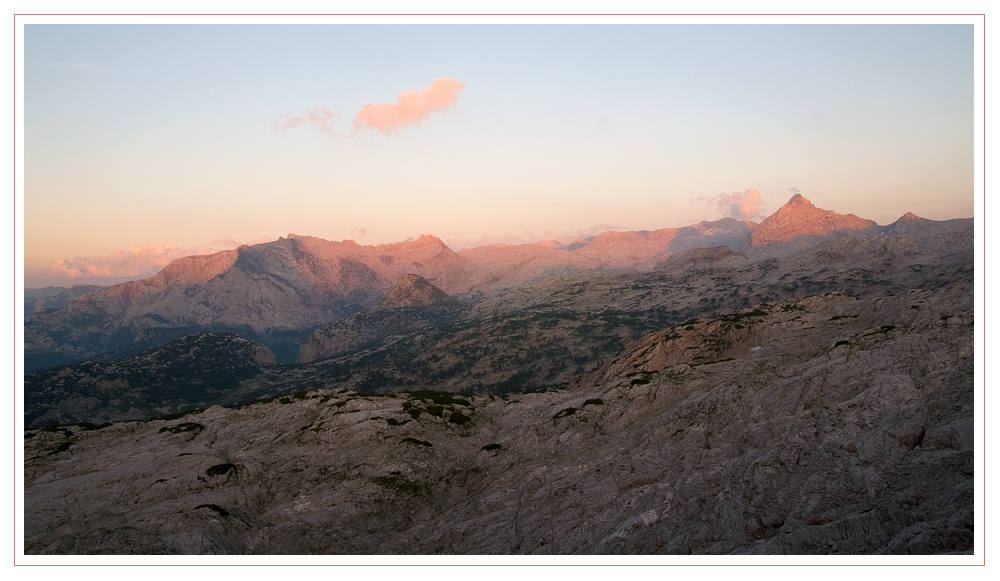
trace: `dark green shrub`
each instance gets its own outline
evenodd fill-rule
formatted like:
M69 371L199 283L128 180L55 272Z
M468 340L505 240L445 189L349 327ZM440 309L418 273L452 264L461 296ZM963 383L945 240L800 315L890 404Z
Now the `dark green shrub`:
M469 416L457 411L453 411L450 415L448 421L455 424L461 425L471 421L472 418Z
M203 412L205 408L197 408L189 410L181 412L150 417L145 422L162 420L167 421L175 420L190 414Z
M493 443L495 444L490 444L482 446L481 450L483 451L487 451L498 450L502 448L502 445L497 443Z
M69 450L70 446L76 445L72 442L61 442L55 449L48 454L50 455L54 455Z
M576 414L577 408L569 407L559 412L553 416L553 420L558 419L572 415Z
M195 507L195 510L202 508L207 508L215 512L224 517L229 515L229 512L217 505L213 504L202 504Z
M228 463L225 463L212 466L206 470L206 475L210 477L220 476L225 475L231 471L235 473L237 468L234 464Z
M160 429L158 433L168 432L174 434L185 432L197 431L199 432L204 430L204 426L198 423L186 422L170 426L166 426Z

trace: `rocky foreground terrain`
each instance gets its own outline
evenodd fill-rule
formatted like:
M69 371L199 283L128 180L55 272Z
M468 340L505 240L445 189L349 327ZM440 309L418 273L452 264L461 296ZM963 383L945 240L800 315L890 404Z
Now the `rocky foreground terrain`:
M304 391L233 408L216 406L175 419L48 427L25 432L25 551L30 554L191 553L630 553L970 553L973 539L973 294L970 276L950 284L888 296L851 297L837 292L753 305L717 316L684 321L640 337L600 366L556 391L499 395L421 391L380 395L337 389Z

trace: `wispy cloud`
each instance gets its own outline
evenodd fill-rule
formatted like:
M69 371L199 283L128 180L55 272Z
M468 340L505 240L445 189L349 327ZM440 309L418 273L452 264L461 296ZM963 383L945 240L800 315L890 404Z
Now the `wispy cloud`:
M54 276L67 279L96 278L119 278L126 277L143 278L153 275L173 260L187 256L209 254L241 246L240 242L228 237L224 236L205 246L182 248L175 245L157 244L135 247L129 251L117 250L109 255L101 256L77 257L57 260L50 265L49 273ZM254 244L275 240L265 236L249 243Z
M749 220L760 216L763 204L758 190L751 188L742 193L737 192L729 193L721 193L712 197L700 196L698 199L715 206L726 216L742 220Z
M339 112L334 112L325 106L307 109L304 115L298 116L287 113L272 124L272 131L285 131L302 125L307 123L315 125L320 131L329 136L334 136L333 122L336 117L339 116Z
M819 197L823 197L824 193L811 190L804 192L797 187L792 187L787 190L790 192L794 195L794 194L798 194L808 198Z
M365 227L356 227L351 230L353 236L360 238L364 238L367 233L368 229Z
M399 94L397 103L367 104L355 115L353 123L353 133L366 129L372 129L384 134L394 134L406 127L419 125L432 114L442 112L454 106L459 92L467 84L452 78L442 77L433 81L429 87L422 89L410 89Z

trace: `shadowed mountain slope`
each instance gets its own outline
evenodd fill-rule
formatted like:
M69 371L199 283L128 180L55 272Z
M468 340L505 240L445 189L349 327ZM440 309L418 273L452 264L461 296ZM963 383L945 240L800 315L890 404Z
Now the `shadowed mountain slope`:
M51 424L85 422L94 424L104 422L143 419L156 415L169 414L212 405L223 400L244 381L258 374L275 363L274 355L264 346L230 334L197 333L135 356L104 362L87 362L25 375L25 425L35 427Z

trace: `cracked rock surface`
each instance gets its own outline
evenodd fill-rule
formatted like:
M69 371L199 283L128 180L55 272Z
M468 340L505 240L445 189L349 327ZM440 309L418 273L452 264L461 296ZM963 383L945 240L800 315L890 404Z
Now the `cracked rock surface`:
M605 553L971 553L973 537L973 320L971 283L940 288L862 299L835 293L758 305L720 317L691 320L638 338L612 359L561 390L494 396L425 391L380 395L333 389L307 391L233 408L216 407L171 420L49 427L25 432L25 551L30 554L199 553L215 554L342 553L582 554Z

